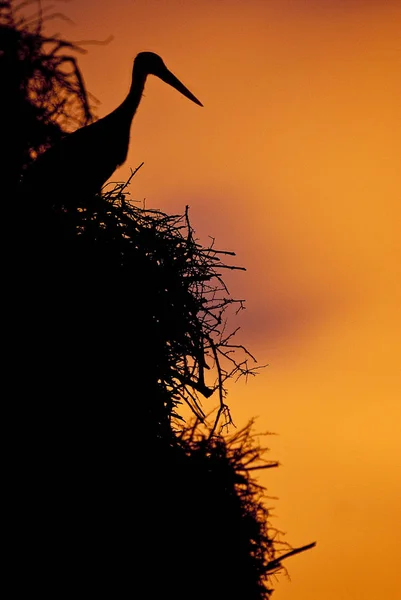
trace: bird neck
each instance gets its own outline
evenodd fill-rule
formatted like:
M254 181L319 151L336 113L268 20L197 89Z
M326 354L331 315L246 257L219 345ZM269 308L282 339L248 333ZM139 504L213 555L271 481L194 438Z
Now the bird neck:
M131 86L128 94L126 98L123 103L124 109L128 116L132 119L135 114L140 102L143 92L147 76L147 73L145 73L141 70L134 68L133 73Z

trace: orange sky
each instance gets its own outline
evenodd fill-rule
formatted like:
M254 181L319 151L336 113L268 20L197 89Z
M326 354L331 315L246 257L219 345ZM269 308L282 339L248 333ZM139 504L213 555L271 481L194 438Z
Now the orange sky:
M101 100L99 117L113 109L129 90L132 58L141 50L154 50L204 104L201 109L155 78L149 80L133 128L128 163L117 176L121 180L142 161L146 161L131 187L132 197L169 212L183 211L186 204L191 206L192 223L202 241L213 235L219 248L237 251L237 263L248 267L247 273L228 277L234 295L247 298L240 339L268 368L257 378L232 388L230 396L234 420L239 425L258 415L257 428L278 433L269 439L270 458L279 460L283 466L262 476L275 505L273 525L286 532L288 541L295 545L317 540L317 548L288 562L291 584L282 576L276 584L275 600L374 600L401 598L400 550L401 520L401 382L399 360L401 356L400 277L401 157L401 2L386 0L149 0L101 2L78 0L60 8L75 21L75 27L54 21L48 25L49 32L60 31L71 40L115 38L108 46L93 46L81 62L90 91Z

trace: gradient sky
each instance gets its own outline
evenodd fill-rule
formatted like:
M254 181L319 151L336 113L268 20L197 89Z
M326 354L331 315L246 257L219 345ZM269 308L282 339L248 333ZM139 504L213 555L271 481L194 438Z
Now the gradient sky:
M54 20L47 25L49 33L58 31L71 40L115 38L109 45L88 47L89 53L80 60L89 90L101 101L97 115L104 116L122 101L129 88L133 56L146 49L160 53L167 65L205 105L201 109L155 78L150 78L134 122L128 162L113 179L125 180L132 168L145 161L131 188L132 197L168 212L182 212L189 203L193 225L201 242L215 236L217 247L237 252L236 262L249 270L227 277L233 295L247 300L247 310L240 319L240 340L268 367L258 377L229 389L233 416L238 426L257 415L257 430L277 433L266 441L271 449L268 458L279 460L283 466L262 476L275 508L273 523L294 546L317 540L318 547L287 562L292 582L281 576L276 584L275 600L394 600L401 597L400 549L401 523L401 382L399 362L401 356L400 279L401 157L401 2L386 0L115 0L111 3L78 0L59 7L76 25Z

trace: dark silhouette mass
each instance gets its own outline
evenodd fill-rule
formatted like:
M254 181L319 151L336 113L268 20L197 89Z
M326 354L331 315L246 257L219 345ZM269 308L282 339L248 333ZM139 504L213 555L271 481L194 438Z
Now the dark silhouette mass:
M38 194L42 197L55 194L64 198L79 194L86 196L100 193L102 187L118 167L126 161L129 144L131 123L139 105L148 75L155 75L195 103L202 107L201 102L188 90L166 66L160 56L151 52L142 52L137 55L134 61L131 86L128 95L120 105L108 115L66 136L57 144L38 157L24 177L24 189L31 193Z
M244 346L236 344L227 319L243 308L243 301L232 299L222 279L223 269L244 269L222 262L234 253L215 250L213 242L204 248L195 237L188 214L172 215L135 206L126 194L126 183L100 194L102 186L127 156L130 126L149 74L156 75L197 104L201 104L154 53L141 53L135 58L131 90L120 107L95 123L79 67L70 54L79 48L57 36L43 36L41 13L21 19L20 12L37 1L20 2L0 1L0 149L1 189L5 203L5 231L9 235L3 280L4 412L4 531L7 567L14 595L23 598L38 595L43 599L139 596L180 600L266 600L272 593L271 576L283 569L281 561L314 545L291 549L269 523L270 511L265 505L264 490L254 478L255 470L277 467L276 461L267 461L250 425L228 436L221 435L222 427L232 424L226 397L226 382L255 373L254 359ZM211 423L205 418L210 397L218 406ZM180 410L186 403L195 419L185 424ZM15 135L7 130L9 120L21 125Z

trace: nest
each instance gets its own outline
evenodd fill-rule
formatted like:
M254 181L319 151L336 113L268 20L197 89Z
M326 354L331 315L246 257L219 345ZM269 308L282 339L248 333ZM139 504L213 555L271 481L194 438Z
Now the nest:
M254 360L246 349L233 343L234 330L227 334L227 313L243 310L243 301L231 298L222 278L223 269L239 269L223 262L233 254L202 246L195 238L188 211L176 216L138 207L128 201L126 183L101 196L87 199L74 208L56 204L39 211L19 198L22 219L17 219L21 244L18 270L31 298L29 310L17 321L25 339L41 340L41 347L31 347L31 366L36 373L45 364L49 386L39 381L43 404L34 404L28 424L59 420L50 445L64 479L67 466L75 465L73 475L66 478L73 490L81 477L80 494L92 507L85 521L91 554L85 558L87 571L101 589L117 594L116 577L129 584L129 564L119 577L115 576L136 546L136 586L149 586L148 573L154 569L159 573L148 592L155 598L173 589L176 598L235 597L261 600L271 595L270 576L282 567L274 558L283 545L269 523L263 488L254 479L254 470L278 466L264 460L265 450L259 447L249 426L230 437L220 435L220 427L231 423L225 388L226 381L255 372L247 363ZM71 538L83 517L73 509L61 531L75 557L82 555ZM219 406L211 427L207 422L202 404L216 397ZM113 510L113 530L98 528L106 507ZM184 423L179 411L184 403L192 410L193 423ZM55 468L44 450L43 477ZM60 460L62 446L68 449L68 456ZM90 478L86 474L92 451ZM49 431L42 436L49 446ZM68 440L73 431L74 447ZM116 548L110 557L107 548Z
M225 401L227 380L257 373L256 359L243 346L235 343L234 337L237 330L228 330L227 318L244 309L244 302L231 297L221 275L225 269L243 270L243 268L226 264L225 259L235 253L214 249L214 240L205 248L196 239L189 218L188 206L182 215L169 215L157 210L141 208L128 200L127 182L101 196L82 199L78 206L41 205L40 198L19 198L20 216L16 221L23 224L20 248L20 267L35 273L36 282L41 281L43 298L52 298L50 311L41 321L60 321L61 313L67 325L65 334L74 348L87 347L88 362L99 361L101 355L115 365L114 352L119 352L118 370L125 385L124 397L128 400L140 396L140 390L152 390L153 402L160 414L170 425L183 418L178 407L184 403L189 406L194 416L201 422L205 420L204 400L213 397L218 408L212 433L220 422L230 423L229 409ZM91 320L87 319L88 308Z
M155 362L157 369L154 374L164 396L169 397L171 416L178 417L177 407L184 401L201 422L205 417L201 399L216 395L219 400L218 417L222 414L229 418L225 397L225 383L229 378L253 375L258 367L250 367L248 361L257 362L243 346L236 345L233 340L236 331L227 332L227 313L244 309L243 301L232 298L222 278L224 269L244 270L242 267L227 265L223 260L235 253L214 249L214 239L208 248L198 243L189 219L188 206L182 215L169 215L157 210L140 208L126 201L126 184L122 184L89 207L81 208L78 213L77 238L81 248L89 242L101 247L107 241L106 261L112 261L111 269L132 277L131 293L126 295L125 303L140 320L147 341L145 345L158 350ZM235 357L235 351L241 354L240 358Z

